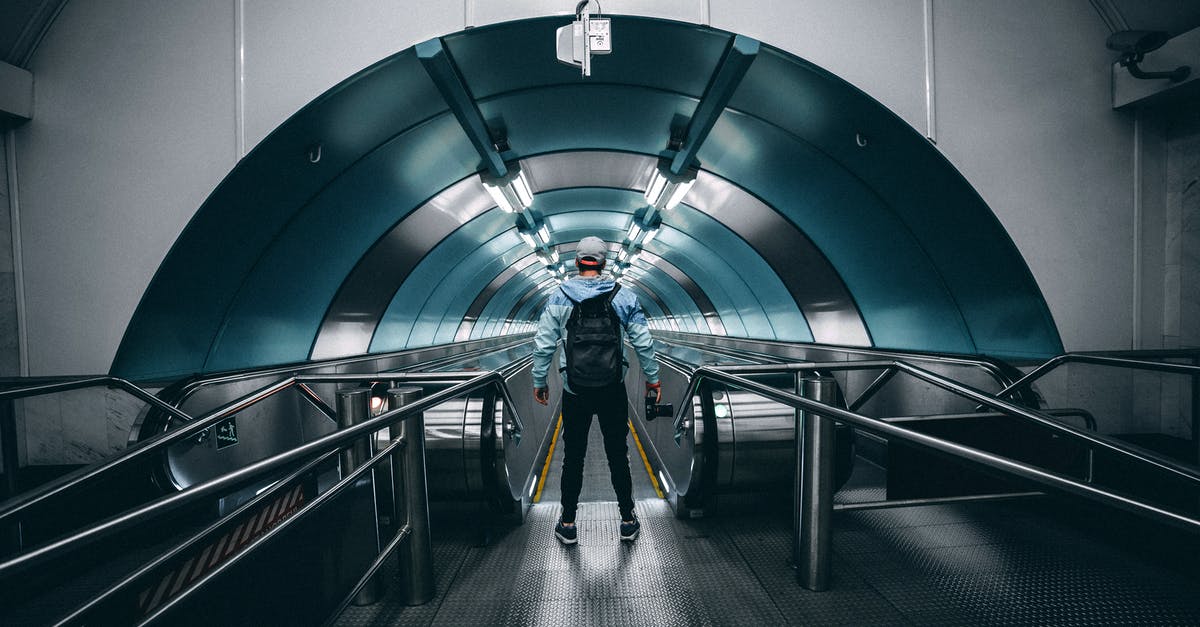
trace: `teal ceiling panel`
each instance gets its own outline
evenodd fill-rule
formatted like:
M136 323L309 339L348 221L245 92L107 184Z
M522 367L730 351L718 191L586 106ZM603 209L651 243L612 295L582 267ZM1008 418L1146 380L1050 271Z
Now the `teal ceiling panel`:
M647 284L676 316L687 319L690 328L707 331L707 324L699 313L698 308L685 291L676 283L663 277L651 277ZM488 304L480 320L503 320L516 304L537 281L528 282L515 278L508 281L504 286ZM555 237L562 241L577 241L583 237L591 235L611 242L624 234L624 228L603 229L595 227L593 222L580 229L562 228L555 230ZM488 326L476 327L476 333L482 333ZM538 312L534 312L526 317L536 318Z
M710 296L720 288L727 292L727 300L719 311L736 311L743 324L744 336L792 341L812 342L812 334L795 301L775 273L753 247L717 221L684 205L664 215L664 225L668 226L646 249L668 258L689 276L707 278L703 283ZM734 330L727 328L728 335L741 335ZM710 264L705 262L710 258L714 261Z
M453 340L453 330L449 331L449 339L438 339L439 327L445 321L456 318L452 327L457 326L475 294L484 287L494 274L523 257L527 250L512 228L513 216L494 209L469 222L449 237L441 241L424 257L397 291L380 321L370 346L370 352L384 352Z
M294 216L288 228L273 241L249 275L228 313L226 323L212 349L206 370L218 371L307 359L318 327L340 285L369 247L401 218L428 198L431 191L442 190L475 170L479 157L452 116L442 115L420 126L366 156L357 166L332 183Z
M749 189L803 230L837 269L857 303L876 347L974 353L975 347L958 308L936 268L902 220L852 174L813 147L752 117L726 113L714 128L699 156L704 167Z
M1038 286L1008 234L977 193L945 157L920 134L886 108L838 78L798 58L774 48L764 47L729 107L769 122L778 130L809 143L832 162L852 173L859 185L872 191L900 220L937 269L947 290L952 294L977 351L998 356L1041 357L1062 352L1061 342Z
M330 311L356 334L354 346L376 352L454 340L477 313L471 336L500 333L509 317L534 318L544 295L532 293L536 266L513 230L514 215L486 209L484 192L470 178L483 167L480 157L410 48L363 70L307 105L240 161L194 216L160 267L131 320L111 371L141 380L306 360ZM630 289L662 300L642 303L653 316L669 316L682 329L709 332L707 316L718 316L729 334L798 341L813 339L801 307L817 321L862 321L861 342L881 347L1008 356L1042 356L1061 352L1061 342L1036 284L1011 240L975 191L934 147L890 112L851 85L785 52L763 45L695 155L701 168L767 204L749 219L713 185L695 203L664 214L666 225L647 249L663 262L630 279ZM613 16L616 52L597 59L590 79L553 59L553 31L571 20L560 16L474 28L442 38L449 57L505 158L512 159L612 150L615 156L587 161L611 167L604 184L555 172L548 158L542 173L562 189L537 190L533 208L544 215L555 243L573 243L588 234L620 242L641 199L654 157L666 150L671 136L681 137L733 35L694 24ZM777 259L788 247L772 211L794 224L830 264L824 282L839 281L840 305L825 312L796 288L805 271ZM375 247L388 233L406 235L404 217L431 199L457 203L446 189L464 180L459 192L483 214L446 227L427 243L416 237L397 238L412 246ZM374 273L388 266L389 255L404 255L408 276L370 293ZM370 301L370 322L355 331L356 304ZM633 172L619 168L628 154L644 160ZM390 251L365 264L371 249ZM454 210L434 202L430 211Z
M516 92L479 102L480 108L486 118L504 126L507 131L508 142L514 152L522 157L571 149L607 150L657 154L666 149L673 120L690 116L697 102L671 93L638 87L595 83L554 86L540 90Z
M111 369L114 374L136 378L170 377L203 371L210 347L245 276L299 208L334 179L383 142L437 114L444 106L410 49L383 60L344 81L301 109L243 158L194 215L158 269L129 323ZM309 154L320 146L320 160L312 164Z
M812 336L794 300L771 269L751 246L711 218L682 205L678 210L663 215L665 229L659 239L650 243L648 250L666 259L690 276L709 297L724 319L730 317L726 330L731 335L802 341L812 341ZM546 215L554 233L564 229L585 229L589 223L622 231L629 228L633 212L645 205L641 194L627 190L576 188L539 194L537 205ZM598 217L589 213L597 209L621 211L630 215Z

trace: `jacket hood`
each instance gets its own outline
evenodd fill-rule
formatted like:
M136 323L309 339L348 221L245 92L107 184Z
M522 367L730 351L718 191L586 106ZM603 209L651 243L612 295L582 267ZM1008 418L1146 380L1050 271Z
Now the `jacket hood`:
M561 288L566 295L574 301L579 302L611 291L615 284L613 280L608 278L575 278L564 283Z

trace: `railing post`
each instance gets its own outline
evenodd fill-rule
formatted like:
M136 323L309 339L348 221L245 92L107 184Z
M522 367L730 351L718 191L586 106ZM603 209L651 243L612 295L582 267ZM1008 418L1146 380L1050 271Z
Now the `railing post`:
M402 438L406 441L398 459L392 459L393 483L395 487L396 521L405 520L411 531L409 538L398 549L400 576L402 580L402 597L407 605L420 605L431 601L435 595L425 457L424 422L423 414L415 414L390 427L391 439ZM423 388L410 386L388 389L392 410L416 401L423 396Z
M336 412L339 429L345 429L363 422L369 418L370 389L366 388L338 390L336 397ZM368 462L372 452L370 436L356 440L340 452L339 467L343 477L347 476L356 469ZM377 602L383 597L383 579L375 575L352 600L355 605L369 605ZM379 549L378 532L378 524L376 520L376 535L375 550Z
M799 411L796 426L796 469L795 506L797 511L793 542L793 562L797 567L798 580L802 586L813 591L827 591L829 584L831 559L834 470L834 425L831 419L805 411ZM843 404L836 380L832 377L811 377L801 380L801 395L806 398L839 407Z

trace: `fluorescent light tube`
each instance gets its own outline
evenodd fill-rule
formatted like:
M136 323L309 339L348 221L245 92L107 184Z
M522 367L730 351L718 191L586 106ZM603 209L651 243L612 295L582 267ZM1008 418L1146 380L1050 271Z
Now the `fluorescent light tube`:
M693 186L696 179L689 180L674 184L674 189L670 190L668 198L666 202L662 207L664 211L673 209L680 204L683 199Z
M516 211L513 205L500 187L488 181L484 180L483 185L485 189L499 208L503 211L510 213L515 213Z

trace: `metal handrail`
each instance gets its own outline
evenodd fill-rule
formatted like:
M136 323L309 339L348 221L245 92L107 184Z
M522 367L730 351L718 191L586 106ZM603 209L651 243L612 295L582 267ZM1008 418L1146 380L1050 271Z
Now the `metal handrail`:
M292 482L317 468L326 462L336 458L336 451L331 451L325 455L317 457L279 480L267 490L257 495L226 516L220 518L132 572L78 608L58 623L69 624L81 618L108 599L115 597L126 591L143 577L175 559L197 543L228 525L228 521L236 520L238 516L276 497L280 491L291 488Z
M999 397L1003 397L1028 386L1034 382L1060 366L1069 363L1082 363L1112 367L1173 373L1200 376L1200 366L1141 360L1075 353L1068 353L1050 359L996 394Z
M391 358L405 354L436 349L444 345L437 345L381 354L374 354L364 357L340 358L311 362L301 365L212 375L211 377L190 381L181 389L177 404L181 404L199 389L214 385L237 382L277 375L298 375L303 371L318 368L354 364ZM432 364L447 363L477 354L512 348L529 340L519 335L510 341L487 347L475 349L430 362L422 362L418 365L427 370ZM497 338L485 338L491 340Z
M921 422L932 420L949 420L975 418L991 418L1008 416L1001 412L972 412L968 413L920 415L910 416L893 416L878 418L888 423ZM1079 408L1057 408L1039 410L1051 417L1062 417L1075 416L1082 419L1087 430L1094 431L1097 427L1096 418L1089 411ZM855 409L847 407L852 411Z
M834 351L856 355L876 356L888 360L926 361L943 364L960 366L980 369L989 375L1002 387L1010 384L1013 380L991 360L962 355L954 356L897 351L891 351L865 347L857 347L823 344L812 344L802 343L803 347L818 350ZM668 332L669 342L695 347L713 348L711 345L687 339L691 334L679 332ZM798 343L752 338L729 338L739 340L746 340L765 345L795 347ZM756 356L771 355L755 353Z
M1145 503L1074 479L1049 472L1000 456L929 435L895 426L857 413L815 401L744 378L715 367L704 366L697 369L685 399L694 394L701 380L708 379L758 394L768 399L851 425L872 433L973 462L1067 492L1082 496L1137 513L1147 515L1200 532L1200 520ZM948 382L982 401L1012 410L1027 411L956 383ZM921 371L934 379L943 379L932 373ZM905 369L922 370L905 363ZM1197 478L1193 472L1184 474L1193 479Z
M48 383L40 383L7 390L0 392L0 401L16 400L16 399L101 386L121 389L133 396L181 420L191 419L187 414L168 404L144 389L122 378L109 376L95 376Z
M701 367L693 377L684 399L689 398L697 392L700 378L704 378L704 373L720 372L727 375L742 374L776 374L820 370L855 370L891 367L960 396L1010 415L1030 420L1057 432L1081 439L1099 448L1143 462L1200 486L1200 470L1099 435L1062 423L1039 411L1023 407L934 373L901 361L886 362L805 362L768 366L751 366ZM676 441L691 426L686 419L686 412L681 408L675 419Z
M448 373L392 373L336 374L292 376L249 393L199 417L189 417L182 426L155 436L134 446L117 456L93 466L88 466L0 504L0 524L7 522L26 509L74 489L100 476L129 465L176 443L197 434L261 401L298 384L371 381L427 382L469 379L479 376L478 372ZM523 424L513 411L513 437L523 432ZM502 387L505 400L512 406L506 385Z
M497 386L508 397L504 377L497 371L478 372L473 377L399 408L387 411L373 418L256 462L222 476L194 485L186 490L165 496L152 502L135 508L0 563L0 578L26 571L67 552L139 524L145 519L174 510L203 497L247 483L260 476L316 455L345 446L357 438L393 425L408 417L433 407L447 400L491 386ZM361 375L318 375L289 378L251 394L261 400L285 389L299 379L309 382L327 382L357 380L404 380L405 372ZM204 418L178 430L179 432L199 430L209 418ZM15 511L11 509L2 514L10 517Z
M406 445L406 441L397 438L369 461L348 474L294 515L284 520L269 530L252 544L197 580L186 592L165 602L146 617L141 624L148 624L160 617L194 593L217 578L224 572L250 556L259 548L266 545L270 539L302 520L356 483L385 459L389 458L396 450ZM369 568L366 575L358 582L355 591L364 584L386 559L411 532L411 526L407 524L398 530L393 538ZM345 608L340 607L338 613Z

